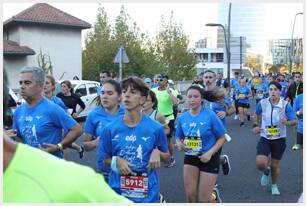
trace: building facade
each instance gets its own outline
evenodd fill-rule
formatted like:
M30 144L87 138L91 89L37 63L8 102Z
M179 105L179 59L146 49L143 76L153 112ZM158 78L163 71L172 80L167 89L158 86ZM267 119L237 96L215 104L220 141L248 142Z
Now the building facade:
M72 79L75 75L82 79L82 58L81 33L82 29L86 29L92 26L88 23L59 10L45 3L40 3L34 5L4 22L3 27L4 53L3 52L4 67L7 71L11 89L18 89L18 77L20 68L27 66L39 66L38 61L40 54L46 55L48 61L50 57L50 63L53 69L53 75L56 80L63 79ZM18 52L22 47L27 47L29 51L32 50L32 53ZM15 44L15 48L11 46Z

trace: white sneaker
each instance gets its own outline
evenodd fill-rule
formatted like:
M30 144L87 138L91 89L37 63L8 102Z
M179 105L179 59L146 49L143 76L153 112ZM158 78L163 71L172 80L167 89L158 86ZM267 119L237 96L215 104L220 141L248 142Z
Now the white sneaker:
M238 119L238 115L235 115L234 118L234 120L237 120Z

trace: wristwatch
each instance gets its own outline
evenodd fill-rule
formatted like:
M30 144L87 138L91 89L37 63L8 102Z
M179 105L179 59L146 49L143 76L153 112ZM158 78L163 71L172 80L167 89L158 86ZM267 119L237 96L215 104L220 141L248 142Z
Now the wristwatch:
M60 143L58 143L57 146L60 151L63 151L64 149L62 144Z

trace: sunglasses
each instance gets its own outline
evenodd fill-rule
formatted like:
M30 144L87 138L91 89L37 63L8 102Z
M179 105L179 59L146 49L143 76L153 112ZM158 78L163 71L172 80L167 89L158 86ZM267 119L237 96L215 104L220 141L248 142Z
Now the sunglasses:
M162 81L166 80L166 78L157 78L156 81Z

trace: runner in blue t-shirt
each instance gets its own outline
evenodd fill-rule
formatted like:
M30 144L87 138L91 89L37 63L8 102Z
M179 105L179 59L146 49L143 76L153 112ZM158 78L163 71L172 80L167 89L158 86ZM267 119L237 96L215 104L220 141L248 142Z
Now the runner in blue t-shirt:
M240 121L240 126L241 128L244 124L244 119L246 115L249 122L250 119L250 115L248 112L248 108L250 108L250 101L249 99L252 95L250 90L249 87L246 86L246 80L245 78L241 78L240 85L237 89L237 92L236 99L237 97L239 115Z
M57 105L43 97L42 97L45 80L45 76L43 70L37 67L25 67L21 69L19 82L21 95L26 102L19 107L17 109L14 114L14 120L13 127L16 132L16 136L24 143L42 149L59 157L63 157L63 149L68 146L77 139L77 138L82 132L81 126L68 115L64 110L60 109ZM62 136L62 129L66 129L68 132L63 138Z
M53 102L61 108L70 115L68 109L63 101L59 97L55 96L54 95L56 84L54 77L51 75L46 75L45 77L44 92L44 96ZM73 143L69 146L68 147L75 150L79 153L79 157L82 158L84 154L84 148L75 143ZM68 152L66 148L64 151L64 159L68 160ZM63 132L63 136L65 136L68 132L68 130L64 130Z
M263 81L263 77L260 77L259 80L258 84L256 86L256 104L262 99L263 99L266 93L268 93L267 87L264 85Z
M102 151L104 164L112 166L109 175L109 185L118 193L126 197L135 202L142 203L152 202L159 203L159 179L157 173L156 168L160 167L160 159L165 162L170 161L170 155L168 149L167 140L163 126L141 112L141 107L144 103L148 94L149 89L141 79L136 77L130 77L122 81L122 97L125 108L125 112L124 116L118 117L104 128L100 134Z
M271 178L272 182L271 189L271 195L280 195L278 187L276 183L280 172L280 161L285 150L286 146L286 126L296 125L297 122L295 113L289 103L280 97L281 85L277 82L273 81L268 85L269 91L269 97L262 100L257 104L256 109L254 120L253 128L253 132L256 134L260 133L261 138L260 139L257 146L257 153L256 158L257 168L263 173L260 182L261 186L267 186L269 182L269 176L271 170ZM269 161L269 157L271 154L271 161ZM261 125L259 125L259 120L261 120Z
M234 119L237 120L238 118L239 113L238 112L238 100L236 98L236 94L238 86L239 88L239 83L240 79L239 72L235 72L235 74L234 72L235 78L231 80L231 86L230 95L234 101L235 110L235 114Z
M203 99L203 107L207 109L209 109L215 112L215 113L219 118L222 122L224 127L226 128L226 124L225 122L226 116L228 116L234 113L235 112L235 108L231 98L229 97L231 96L226 95L225 98L216 102L211 102L207 100ZM210 70L206 70L203 75L203 81L205 88L205 90L210 90L215 89L217 88L216 83L216 74L214 71ZM229 174L231 169L229 159L230 158L226 155L221 155L221 152L222 148L220 148L220 163L222 166L223 173L224 175L228 175ZM231 139L227 139L228 142ZM228 137L230 136L225 136Z
M102 129L109 123L113 121L116 117L124 115L124 108L120 107L121 95L121 88L119 82L112 79L104 82L100 95L96 99L98 106L92 111L91 111L87 117L84 128L85 133L84 144L85 151L89 151L95 149L97 146L99 141L101 141L100 136ZM108 174L111 169L103 164L102 153L102 148L98 148L97 152L97 156L98 156L96 165L99 172L102 172L106 180L108 179Z
M226 142L225 137L226 130L221 121L214 112L202 107L202 99L204 98L217 96L217 93L212 90L208 91L203 91L198 85L191 85L187 91L187 100L190 110L182 114L178 119L175 137L177 146L179 151L185 151L184 166L184 184L188 202L206 202L210 203L214 200L212 196L214 187L217 180L219 168L219 151L223 144ZM209 99L209 101L216 101L215 99ZM210 91L210 95L206 94Z
M303 93L296 96L296 97L295 101L293 105L293 108L296 113L296 114L298 118L297 137L297 144L301 145L301 154L303 154Z

